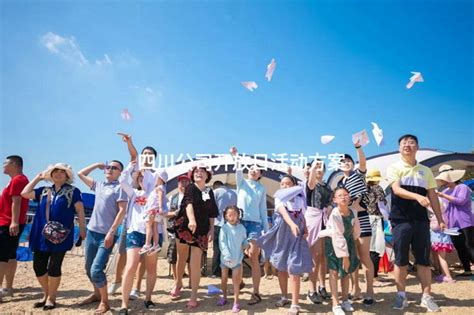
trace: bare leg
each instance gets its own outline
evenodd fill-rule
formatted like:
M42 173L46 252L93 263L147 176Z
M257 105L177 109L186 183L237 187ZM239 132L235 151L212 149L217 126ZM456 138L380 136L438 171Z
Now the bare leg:
M175 282L177 277L176 275L177 273L177 268L176 264L171 264L171 268L173 279Z
M257 245L255 240L251 240L250 243L249 256L251 264L252 271L253 291L254 293L259 294L259 288L261 275L259 257L260 249Z
M341 296L343 301L346 300L348 300L349 284L349 276L344 276L346 277L342 277L341 280L342 296Z
M309 274L310 290L312 292L317 292L317 281L318 273L320 265L318 259L317 250L318 252L318 243L316 243L310 248L313 262L314 265L312 270Z
M397 291L400 292L405 291L406 283L406 279L408 272L408 267L406 266L399 266L395 265L394 268L394 275L397 288Z
M136 284L135 288L139 293L141 290L141 285L146 269L146 263L147 261L144 256L141 256L139 261L138 268L136 272Z
M177 271L175 283L175 287L179 287L178 288L183 286L183 281L182 283L183 276L189 253L189 247L187 244L183 244L179 242L179 240L178 239L176 243L177 251ZM190 268L187 269L190 270Z
M287 297L288 293L288 276L289 278L288 272L278 271L278 279L281 291L283 297Z
M446 260L446 253L442 251L438 253L440 267L441 267L442 272L447 279L451 279L452 280L451 274L449 268L449 266Z
M232 272L233 291L234 293L234 304L238 304L239 302L240 289L240 285L242 281L242 267L235 269Z
M107 289L107 285L104 286L98 289L100 296L100 298L101 300L98 308L103 308L104 305L108 307L109 305L108 294Z
M52 305L55 303L57 295L57 293L60 283L61 279L60 275L59 277L53 277L49 276L48 279L48 287L49 285L48 294L47 305Z
M49 296L49 286L48 275L46 272L46 274L40 277L37 277L38 281L40 284L43 291L44 296L42 301L46 302Z
M153 238L154 236L153 228L154 224L154 216L150 216L147 221L146 224L146 233L145 242L145 246L150 246Z
M122 279L122 303L121 308L128 308L130 294L133 284L133 280L135 272L137 269L140 258L138 253L139 249L137 248L132 248L127 250L127 255L126 264L124 270L124 275Z
M7 264L7 270L5 274L6 286L7 289L12 289L15 275L17 267L17 260L15 259L10 259ZM1 285L1 281L0 283Z
M326 258L324 254L325 248L324 241L321 239L317 241L321 243L319 258L319 263L320 261L319 268L318 278L319 282L319 286L324 287L325 287L326 283L326 279L325 281L327 269L326 266Z
M431 270L429 266L425 266L417 265L417 273L419 278L423 293L427 295L431 295Z
M374 294L373 288L374 268L373 263L370 257L370 243L371 237L362 237L357 240L358 251L360 260L365 274L366 286L366 296L373 298Z
M127 254L120 254L119 252L119 255L117 263L115 272L115 276L114 283L121 283L122 281L122 276L126 263Z
M145 259L145 264L147 275L146 282L145 301L151 301L151 296L155 286L156 280L158 253L149 256L147 255Z
M298 305L299 301L300 285L300 276L298 275L291 275L292 285L292 305Z
M339 304L338 293L338 272L335 270L330 270L329 273L329 282L331 291L333 307ZM348 278L347 275L346 278Z
M199 247L191 246L191 252L190 263L191 269L195 270L191 273L191 291L192 289L190 300L192 302L196 302L197 300L197 293L201 276L200 268L201 264L201 261L203 252Z
M226 301L227 297L227 291L228 273L228 268L221 268L221 289L223 293L223 297ZM234 294L235 296L235 291Z
M157 226L157 222L153 221L152 224L153 246L157 246L159 243L159 238Z

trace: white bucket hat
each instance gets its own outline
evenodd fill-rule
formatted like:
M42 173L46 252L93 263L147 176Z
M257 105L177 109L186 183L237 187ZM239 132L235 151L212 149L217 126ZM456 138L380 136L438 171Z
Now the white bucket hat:
M73 183L74 179L74 174L72 169L71 166L65 163L57 163L53 165L50 165L46 171L45 170L44 178L45 180L52 181L52 172L55 170L61 170L65 171L68 178L66 182L69 184Z

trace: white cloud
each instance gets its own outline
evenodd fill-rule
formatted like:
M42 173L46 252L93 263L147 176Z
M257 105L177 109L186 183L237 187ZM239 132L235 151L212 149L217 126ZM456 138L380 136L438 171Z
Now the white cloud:
M78 64L82 66L90 64L89 60L84 56L77 43L75 38L72 36L68 38L59 35L51 32L48 32L41 37L41 42L51 53L56 54L67 60ZM95 64L99 66L112 65L112 61L108 55L109 54L104 54L104 58L100 60L96 60Z
M111 60L107 54L104 54L104 59L100 60L96 60L96 64L100 66L103 65L112 65L112 61Z
M59 55L65 59L70 61L75 62L81 65L85 65L89 63L79 48L74 37L66 38L51 32L49 32L42 36L41 41L42 43L51 53Z

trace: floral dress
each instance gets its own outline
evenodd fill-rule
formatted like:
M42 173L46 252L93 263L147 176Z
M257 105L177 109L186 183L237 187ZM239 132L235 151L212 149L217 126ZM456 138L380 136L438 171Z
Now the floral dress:
M218 214L218 209L212 189L207 188L202 192L195 184L192 184L187 186L175 221L176 235L180 242L206 250L208 246L208 234L210 229L209 218L216 218ZM189 219L186 212L186 207L190 204L192 204L196 223L196 229L194 234L188 229Z

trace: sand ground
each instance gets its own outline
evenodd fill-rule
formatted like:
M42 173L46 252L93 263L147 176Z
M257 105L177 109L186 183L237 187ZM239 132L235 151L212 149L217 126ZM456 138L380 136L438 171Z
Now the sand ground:
M50 312L54 314L92 314L97 304L81 307L76 305L91 293L92 288L84 272L84 257L76 255L68 254L65 259L63 266L63 276L57 300L58 305L56 309ZM33 308L33 303L39 300L42 296L40 288L32 269L32 262L19 262L16 280L16 289L14 297L6 297L0 305L0 314L25 314L46 313ZM132 314L154 313L159 314L189 313L184 306L189 295L189 289L184 290L181 300L172 301L168 293L172 285L172 279L168 274L168 265L165 259L160 257L158 267L158 277L153 296L153 300L156 304L156 308L152 311L145 312L142 299L131 301L130 308ZM474 314L474 280L467 278L452 284L433 284L434 297L442 309L442 314ZM252 291L251 280L247 269L244 278L246 285L241 295L243 309L240 314L286 314L287 308L277 308L274 304L280 295L277 277L270 280L262 278L260 290L262 294L263 300L260 304L252 306L246 304ZM360 301L355 302L354 306L355 310L354 314L401 314L402 312L391 309L395 288L391 273L382 276L391 283L387 286L376 289L376 304L369 308L362 305ZM207 296L207 285L220 286L220 279L214 279L205 276L201 281L199 293L201 301L194 314L207 314L211 313L230 314L231 305L220 307L215 306L218 296ZM409 275L407 282L407 294L410 306L403 314L424 313L425 309L419 306L421 296L419 283L413 275ZM331 305L327 303L320 305L313 305L305 299L309 283L302 283L301 296L302 314L331 314ZM108 314L115 314L120 308L121 298L119 289L118 294L110 297L110 303L113 311ZM460 269L453 272L459 273ZM109 282L113 277L109 276ZM186 285L189 279L185 279Z

